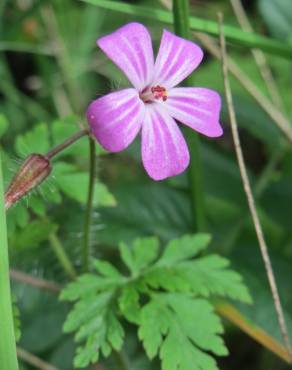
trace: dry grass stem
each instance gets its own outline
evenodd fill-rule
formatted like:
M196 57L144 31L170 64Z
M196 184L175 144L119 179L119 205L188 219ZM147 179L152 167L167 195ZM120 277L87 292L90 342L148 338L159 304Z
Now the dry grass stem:
M276 83L271 70L269 66L265 55L262 50L256 49L252 49L251 51L254 57L256 63L263 79L265 82L267 89L272 100L276 107L278 107L282 111L284 110L283 103ZM239 24L244 31L249 32L254 32L253 28L249 20L240 0L230 0L234 13L237 19Z
M40 358L29 352L20 347L17 347L17 357L26 363L33 366L34 367L41 370L61 370L50 364L44 361Z
M40 278L36 278L30 275L23 272L12 269L10 269L10 276L13 280L42 289L49 291L53 293L58 294L61 290L61 285L57 284L57 283L46 280Z
M289 121L283 114L257 87L252 81L239 67L236 63L229 58L227 62L228 69L232 74L239 82L245 89L255 100L259 105L269 116L291 143L292 141L292 127ZM193 34L201 43L208 52L215 57L220 60L221 56L220 49L210 36L197 32L192 32ZM165 6L167 9L171 9L171 0L160 0L161 4Z
M218 16L220 39L220 45L223 75L226 100L234 144L240 172L246 197L255 229L268 279L271 290L280 329L284 342L291 359L292 359L292 354L288 332L280 299L278 290L272 266L264 236L257 211L249 180L245 163L241 147L235 112L233 106L232 96L230 86L228 75L227 57L226 52L225 38L222 29L223 17L221 13Z

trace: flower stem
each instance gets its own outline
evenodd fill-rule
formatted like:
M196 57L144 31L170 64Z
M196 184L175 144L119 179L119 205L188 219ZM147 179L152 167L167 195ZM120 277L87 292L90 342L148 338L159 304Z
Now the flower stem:
M90 134L88 129L83 129L70 137L62 143L58 145L47 153L46 156L47 159L51 159L52 158L60 152L67 148L67 147L71 145L82 137Z
M190 153L190 166L188 171L189 181L189 186L191 194L191 202L193 218L193 225L194 231L205 231L206 227L206 223L204 207L204 202L203 183L199 149L199 138L197 134L187 128L185 131ZM186 39L190 39L189 14L189 0L173 0L173 12L175 33L180 36ZM186 86L193 86L192 79L190 76L186 81Z
M83 258L83 268L84 272L89 271L90 259L90 233L93 210L94 185L96 173L96 155L95 142L93 138L89 136L90 158L89 183L88 192L87 204L85 217L84 230Z
M1 157L0 160L0 298L0 311L1 315L0 330L1 333L0 338L0 368L7 370L18 370L18 365L16 351L16 346L14 330L10 287L9 272L9 263L7 239L7 235L6 220L4 204L4 194L2 173L1 164Z

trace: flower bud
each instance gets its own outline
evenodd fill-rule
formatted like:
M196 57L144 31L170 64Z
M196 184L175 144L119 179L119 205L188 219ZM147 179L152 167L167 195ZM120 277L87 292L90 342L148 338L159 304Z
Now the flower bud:
M11 208L9 207L19 200L28 193L34 188L41 184L49 175L52 169L49 159L44 156L40 154L30 154L21 166L19 170L13 178L5 194L5 209Z

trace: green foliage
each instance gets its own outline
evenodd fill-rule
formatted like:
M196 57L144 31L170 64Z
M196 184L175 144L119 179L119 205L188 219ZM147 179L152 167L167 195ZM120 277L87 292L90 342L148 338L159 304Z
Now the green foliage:
M275 40L264 37L253 33L243 32L239 28L230 26L224 26L224 32L227 39L241 45L252 47L257 47L263 50L271 53L288 57L292 55L292 47L285 47ZM124 4L117 1L97 0L83 0L84 2L95 5L99 7L120 12L121 12L135 16L141 16L165 23L172 24L173 20L172 14L173 13L156 8L155 11L150 7L144 7L131 4ZM194 17L190 17L190 27L194 30L209 33L218 36L219 32L217 23L216 22Z
M211 356L202 351L208 351L220 356L228 355L228 351L219 335L223 332L223 328L219 318L213 311L213 307L205 300L192 298L182 294L158 294L153 296L150 302L145 305L141 311L141 318L139 332L139 336L143 343L145 349L149 358L152 358L159 353L162 363L162 370L217 369L216 362Z
M78 348L74 363L76 367L83 367L98 360L100 353L107 357L113 349L120 350L124 339L124 330L121 322L123 318L139 326L138 333L147 354L150 359L159 354L163 370L186 370L192 368L206 370L217 369L216 362L206 351L219 355L226 355L227 351L219 334L223 334L223 329L219 319L213 311L212 305L204 298L211 294L215 296L225 296L248 303L252 300L239 274L229 269L227 260L216 255L212 255L195 258L206 248L210 241L210 236L206 234L186 235L167 244L164 250L160 255L158 238L137 238L130 247L122 242L120 246L120 257L129 270L130 276L122 275L110 262L96 261L92 264L96 273L85 273L61 292L61 299L75 302L72 310L69 314L64 326L64 332L76 332L75 340L83 344ZM181 351L174 350L178 345Z
M17 305L17 297L14 295L12 295L12 307L14 323L14 330L15 338L16 342L19 342L21 335L21 324L20 315L20 311Z
M19 203L10 210L8 216L8 227L10 239L10 244L17 247L24 244L27 246L36 247L47 238L51 231L55 230L55 225L43 220L46 214L49 203L60 204L64 195L82 205L86 205L89 177L88 172L84 166L84 160L87 162L89 145L86 139L82 139L67 150L58 155L58 158L53 160L53 172L49 179L38 189L33 193L28 195L27 202L23 201ZM19 135L15 138L15 152L22 158L31 153L39 153L44 154L53 146L59 144L78 130L76 127L76 117L70 116L60 120L54 121L51 126L51 134L48 126L44 123L39 123L23 134ZM99 181L96 181L94 191L94 207L101 207L114 206L116 203L115 199L108 189L106 185ZM17 171L17 166L11 158L5 153L7 157L4 168L4 177L7 183L11 180L11 172ZM7 126L7 121L3 118L0 122L0 130L4 133ZM29 210L37 219L28 225L30 218ZM104 152L97 146L97 155Z
M81 170L77 163L69 163L58 161L53 164L54 190L57 195L56 201L59 203L60 191L72 199L82 204L86 204L89 175L87 171ZM49 133L47 125L43 124L38 124L30 131L16 138L15 148L18 155L23 156L31 152L44 154L49 150L50 146ZM73 119L69 117L64 120L53 121L52 127L53 145L60 144L67 136L76 132L76 128ZM111 206L115 205L115 200L104 184L97 182L95 186L94 206ZM80 142L76 143L76 147L73 145L68 151L64 151L60 156L83 156L88 157L88 144L84 138ZM41 213L40 198L36 201L33 201L32 207L36 213ZM45 186L44 193L52 193L48 187Z
M58 162L54 167L53 171L53 175L58 188L60 190L66 195L72 199L84 205L86 204L87 198L87 192L88 186L89 176L87 172L80 172L76 166L66 163L62 162ZM104 184L97 182L94 187L94 198L93 200L94 206L115 206L115 199Z
M118 203L116 207L95 207L91 239L92 255L110 262L95 262L99 272L89 274L88 282L84 281L76 291L76 301L83 293L103 290L94 296L111 291L118 285L114 299L108 308L124 327L126 340L123 350L129 358L132 369L162 370L158 360L149 361L139 343L133 325L124 325L125 319L141 328L141 311L154 300L167 312L172 312L164 326L173 331L173 322L181 322L164 295L180 295L180 300L208 301L210 296L229 291L229 296L238 296L236 278L220 256L228 257L234 268L242 274L254 300L253 306L233 301L232 307L238 309L243 324L248 326L250 335L262 333L272 347L264 351L261 346L255 346L239 327L227 327L227 342L240 342L240 346L232 346L229 360L222 359L222 370L265 368L284 370L288 366L277 356L284 353L278 322L251 220L247 208L229 129L220 63L205 51L205 58L193 75L196 86L208 87L219 92L223 101L221 119L225 135L217 140L201 139L200 155L202 162L208 230L212 236L211 250L219 255L205 255L204 250L194 258L182 260L170 267L156 265L156 272L150 270L164 254L163 248L154 259L158 243L153 239L145 257L141 254L136 265L134 248L128 248L137 237L154 235L160 238L163 244L192 231L189 188L185 174L163 182L151 182L144 173L141 164L139 139L123 153L102 156L98 161L101 193L95 205ZM96 46L96 39L131 21L141 21L150 31L157 51L163 26L172 30L172 16L162 8L157 0L122 1L106 0L90 0L99 6L84 2L35 0L28 2L0 1L0 25L2 39L0 43L0 147L6 187L24 156L35 150L46 150L58 144L77 131L79 124L85 124L85 112L89 102L105 93L128 86L128 80ZM47 239L49 231L58 227L58 235L75 268L79 271L84 218L88 162L88 141L84 138L54 158L55 173L39 189L7 212L10 262L13 267L34 276L66 284L68 279L57 262ZM242 146L277 280L289 333L292 338L291 294L292 264L291 201L292 152L289 146L283 147L284 136L265 112L230 74L231 83ZM218 10L224 13L229 56L269 100L270 95L248 48L256 46L273 53L266 56L284 105L283 113L288 119L292 116L291 93L291 58L278 57L291 54L291 0L258 0L254 6L245 8L256 33L241 32L228 0L205 2L191 2L192 28L217 34L216 14ZM51 293L13 281L12 287L18 298L22 330L21 345L57 368L71 370L75 346L72 335L62 335L61 329L69 304L57 301ZM117 272L117 247L124 241L124 257L128 262L130 278L123 275L125 265ZM167 335L155 332L149 325L149 332L155 339L156 358L161 355ZM199 348L186 330L180 325L188 354ZM175 367L179 362L177 350L183 346L175 346L167 356ZM113 357L102 364L107 369L116 368ZM112 192L103 193L103 182L109 186ZM268 351L277 348L283 351L274 356ZM101 148L97 146L97 155L103 155ZM189 274L197 274L191 282ZM70 183L73 176L78 185ZM201 357L197 352L193 362ZM7 354L7 340L3 347ZM116 282L115 273L121 275ZM147 292L153 292L151 300Z
M8 126L8 121L6 117L2 114L0 114L0 138L4 135L7 130Z
M50 146L49 141L49 132L46 124L40 123L31 130L22 135L21 135L16 138L15 145L16 153L22 157L31 153L47 154L45 153L48 152Z
M258 0L259 8L260 12L266 23L270 31L273 36L285 40L292 41L291 35L292 31L292 6L291 1L287 0Z
M40 243L48 239L49 235L53 232L57 230L57 226L49 222L41 220L34 220L28 224L25 228L18 230L10 237L10 246L17 249L30 248L34 248L38 247Z

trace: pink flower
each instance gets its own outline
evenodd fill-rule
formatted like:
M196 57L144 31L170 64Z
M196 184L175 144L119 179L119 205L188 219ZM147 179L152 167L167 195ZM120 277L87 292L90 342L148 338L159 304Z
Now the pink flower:
M156 61L154 59L150 33L141 23L131 23L122 27L113 33L97 40L97 44L103 51L126 75L133 87L111 93L92 102L87 111L87 118L93 133L101 145L110 152L118 152L129 146L141 130L142 137L142 158L144 166L149 176L156 180L160 180L179 174L185 170L189 163L189 152L184 138L175 120L188 126L202 134L211 137L221 136L223 132L219 122L219 116L221 104L220 96L216 92L209 89L191 87L181 88L176 86L197 68L203 57L203 53L200 47L193 43L164 30Z

